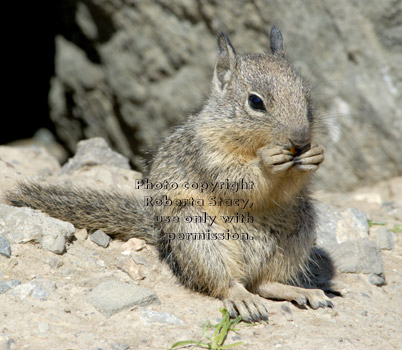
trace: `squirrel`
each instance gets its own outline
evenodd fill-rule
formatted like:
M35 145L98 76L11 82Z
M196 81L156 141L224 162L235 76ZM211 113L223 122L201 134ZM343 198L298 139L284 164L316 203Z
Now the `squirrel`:
M233 319L239 315L247 322L268 320L267 299L289 300L301 305L309 305L314 309L334 306L321 289L308 289L297 286L299 275L307 274L309 258L315 239L315 208L308 191L312 176L324 159L324 150L316 141L319 119L314 115L309 84L289 63L284 48L282 34L278 28L272 27L270 35L270 52L259 54L240 54L236 52L227 35L222 32L217 36L218 53L212 81L210 95L200 112L191 116L162 143L153 160L147 179L151 183L174 183L178 186L151 186L147 203L137 194L109 193L86 189L61 187L30 182L19 183L17 190L7 193L7 201L14 206L27 206L44 211L52 216L91 230L101 229L113 237L125 240L135 236L157 246L162 259L166 261L174 274L184 286L223 300L224 305ZM218 184L213 191L204 190L194 184ZM228 181L240 183L242 188L236 191L228 185ZM232 219L241 215L248 217L247 223ZM184 199L195 198L197 206ZM210 205L211 195L217 205ZM177 220L155 220L163 217ZM239 233L247 239L238 239ZM165 200L165 205L155 205Z

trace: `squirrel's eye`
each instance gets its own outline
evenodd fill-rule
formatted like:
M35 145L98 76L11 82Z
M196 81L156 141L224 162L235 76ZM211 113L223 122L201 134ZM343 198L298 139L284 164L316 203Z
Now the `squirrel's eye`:
M250 107L255 110L260 111L266 111L266 109L263 100L258 96L253 94L249 96L248 101Z

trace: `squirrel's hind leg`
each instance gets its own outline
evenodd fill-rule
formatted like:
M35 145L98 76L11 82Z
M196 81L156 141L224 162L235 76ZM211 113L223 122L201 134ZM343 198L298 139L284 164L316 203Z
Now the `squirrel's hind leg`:
M275 282L264 282L256 288L256 293L262 297L266 298L282 300L295 301L299 305L306 305L308 301L310 306L314 309L322 307L333 307L333 304L330 300L321 289L307 289L294 286L286 285L281 283Z

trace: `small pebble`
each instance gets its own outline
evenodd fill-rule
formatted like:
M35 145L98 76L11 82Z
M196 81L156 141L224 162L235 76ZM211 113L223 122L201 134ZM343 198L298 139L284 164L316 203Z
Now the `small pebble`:
M129 345L120 343L115 343L111 345L111 349L114 350L125 350L129 349Z
M5 237L1 236L0 237L0 255L2 255L8 258L10 258L11 254L11 247L9 241Z
M180 325L184 325L183 321L171 314L164 312L157 312L147 308L142 310L141 311L141 315L143 319L146 323L158 323L169 324Z
M107 248L110 242L110 237L100 230L96 230L93 234L90 235L90 240L96 244L102 247Z
M55 269L59 268L63 265L63 261L57 258L53 257L49 259L48 264L51 268L55 268Z
M375 274L369 274L368 277L368 281L369 283L377 286L381 286L385 284L386 284L385 279L382 277Z
M0 294L2 294L6 292L14 287L15 287L21 284L22 283L18 280L6 280L4 281L0 281Z
M78 229L75 233L74 235L77 239L81 241L85 241L87 239L88 235L88 233L86 229Z

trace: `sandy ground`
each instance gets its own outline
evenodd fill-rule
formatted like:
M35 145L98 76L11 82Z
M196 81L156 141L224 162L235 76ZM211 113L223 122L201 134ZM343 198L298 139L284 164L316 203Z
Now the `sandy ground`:
M120 267L130 258L123 254L123 242L115 241L106 249L96 245L88 239L80 238L70 243L66 254L56 255L31 244L13 244L11 259L0 255L0 280L19 280L22 284L36 280L53 282L49 295L43 301L33 295L14 294L12 289L0 296L0 350L11 349L109 349L113 350L132 349L166 349L176 341L193 339L200 340L202 335L202 324L208 319L215 324L220 317L221 301L188 290L178 284L165 264L159 262L155 248L148 246L134 254L143 262L135 273L139 278L135 283L154 290L162 303L140 308L126 309L107 319L85 300L89 292L101 282L110 279L133 281ZM366 275L340 274L335 279L343 288L343 297L331 295L335 308L314 310L297 306L289 302L269 301L270 319L268 323L252 325L241 323L237 326L238 331L229 333L225 345L241 341L245 344L234 348L251 350L270 349L402 349L402 269L402 233L395 233L395 249L382 252L387 285L378 287L369 283ZM394 193L389 189L400 188L401 178L346 194L317 193L317 197L340 208L355 206L367 213L371 220L385 222L390 229L401 223L400 218L386 206L388 202L397 200L398 193ZM149 319L146 314L149 310L171 314L180 319L183 324L169 324Z

